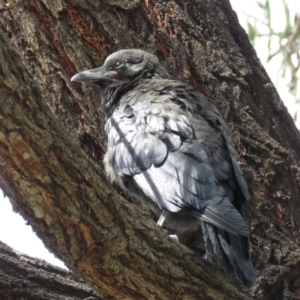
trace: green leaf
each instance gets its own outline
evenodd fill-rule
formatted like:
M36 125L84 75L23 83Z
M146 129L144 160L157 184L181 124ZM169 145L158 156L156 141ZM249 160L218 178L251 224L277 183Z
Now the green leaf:
M270 4L269 0L266 0L265 5L264 3L264 8L267 21L268 27L271 28L271 11Z
M282 38L287 38L291 35L292 31L292 26L290 16L290 10L288 5L286 1L287 0L282 0L283 5L285 14L285 29L284 29L282 34Z
M253 42L258 35L258 32L255 26L254 26L249 22L249 18L247 21L247 31L250 41Z

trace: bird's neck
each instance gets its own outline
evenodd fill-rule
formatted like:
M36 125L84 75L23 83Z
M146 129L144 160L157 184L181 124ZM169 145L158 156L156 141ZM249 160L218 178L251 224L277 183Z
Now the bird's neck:
M111 84L107 85L104 89L102 94L101 111L105 114L107 118L111 115L113 111L117 106L123 95L124 95L129 91L142 84L146 81L153 79L168 79L171 77L166 70L162 66L161 68L144 73L134 79L130 79L123 82L118 82Z
M110 85L105 88L102 93L101 109L104 114L105 114L107 118L109 118L119 103L122 97L129 91L130 91L140 84L146 80L150 79L148 78L136 78L136 79L128 81L121 82L118 84Z

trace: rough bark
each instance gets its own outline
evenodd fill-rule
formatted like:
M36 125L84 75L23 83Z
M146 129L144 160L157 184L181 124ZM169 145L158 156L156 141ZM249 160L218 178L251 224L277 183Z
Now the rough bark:
M204 263L196 253L168 240L165 233L156 228L148 213L127 203L108 181L102 171L101 160L105 147L103 131L103 117L99 111L99 95L97 90L70 82L70 77L78 71L101 65L105 57L115 50L123 48L142 48L158 55L173 76L189 83L207 96L220 110L233 131L232 141L236 149L253 197L244 207L245 215L252 232L251 238L253 259L258 275L257 285L250 291L243 292L258 299L298 299L300 294L298 274L300 269L299 235L300 221L297 217L299 209L300 181L300 142L299 133L268 76L257 58L254 50L227 0L195 0L191 1L173 0L108 1L30 0L20 1L0 0L0 26L10 44L1 36L0 103L0 184L11 200L15 209L27 219L50 250L66 262L68 266L91 286L107 297L118 299L238 299L243 297L230 287L221 271L209 263Z
M168 241L167 235L156 226L146 213L135 209L120 197L101 171L80 149L76 142L72 140L48 107L36 83L32 81L31 74L24 69L16 53L5 41L2 36L0 50L4 68L1 80L1 90L2 94L0 106L1 132L1 185L10 198L14 206L29 222L48 247L67 264L67 266L108 299L168 299L177 297L189 299L225 299L224 294L236 299L243 299L220 275L215 275L216 267L207 268L204 262L191 251L173 241Z
M74 300L79 299L98 300L105 299L99 297L95 292L71 272L49 264L42 260L25 255L14 250L1 242L0 243L0 299L8 299L12 300L23 299L29 299L33 300L37 299L50 300Z

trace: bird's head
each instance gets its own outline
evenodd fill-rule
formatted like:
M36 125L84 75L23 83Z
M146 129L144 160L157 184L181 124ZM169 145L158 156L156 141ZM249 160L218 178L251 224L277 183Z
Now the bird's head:
M169 74L158 61L157 57L145 51L138 49L126 49L124 50L120 50L109 55L105 61L103 66L94 69L88 70L78 73L71 78L72 81L95 85L101 88L112 87L117 87L138 78L169 78Z

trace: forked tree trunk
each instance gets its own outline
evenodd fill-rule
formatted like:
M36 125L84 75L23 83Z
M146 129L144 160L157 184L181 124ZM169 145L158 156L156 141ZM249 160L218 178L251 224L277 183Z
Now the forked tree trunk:
M258 299L298 299L300 295L299 281L300 257L300 220L298 216L300 208L300 142L299 133L260 62L227 0L149 0L115 1L25 0L0 0L0 28L3 33L0 37L0 185L11 200L15 209L25 217L49 249L65 262L67 266L106 299L243 299L251 295ZM99 111L99 92L95 89L70 82L70 77L79 71L101 65L108 54L121 48L142 48L158 55L173 77L189 83L207 96L220 110L233 131L232 139L253 197L244 207L245 217L251 229L252 254L258 277L257 285L250 290L234 288L219 267L202 260L199 254L168 239L166 233L156 226L149 213L125 200L121 191L111 185L104 174L101 162L105 147L105 138L103 132L103 117Z

